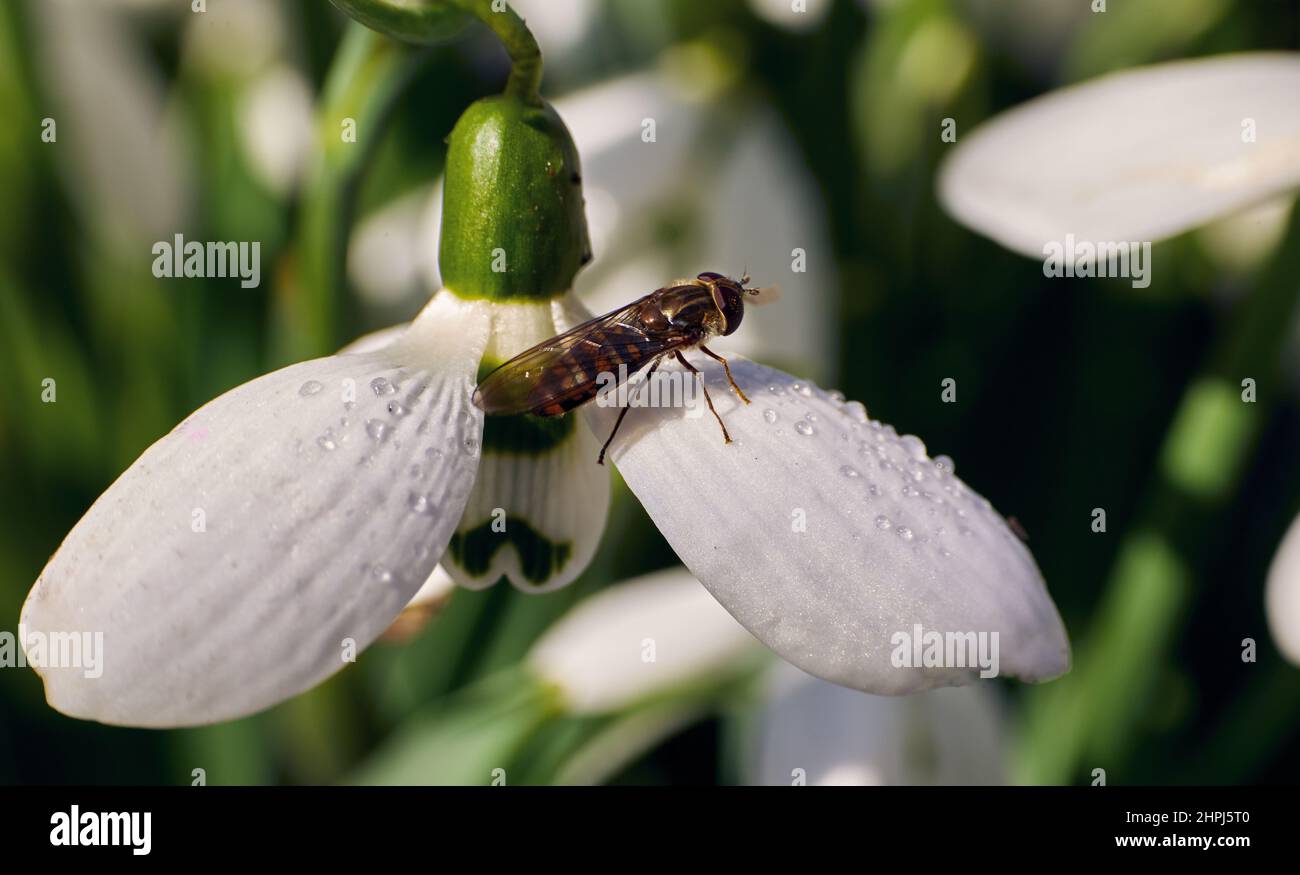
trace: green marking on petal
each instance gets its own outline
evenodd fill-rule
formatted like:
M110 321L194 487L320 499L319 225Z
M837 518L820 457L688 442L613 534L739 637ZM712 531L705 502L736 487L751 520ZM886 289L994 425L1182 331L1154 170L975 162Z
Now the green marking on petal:
M564 443L575 432L576 418L573 414L545 417L524 414L513 416L485 416L482 449L484 453L504 453L533 456L539 455ZM486 357L481 361L476 380L480 382L502 363Z
M573 551L571 542L554 542L521 519L510 518L504 532L493 531L491 519L467 531L458 531L452 536L448 549L454 560L469 574L479 578L487 573L496 552L511 543L520 557L522 573L527 581L538 586L545 584L568 560Z

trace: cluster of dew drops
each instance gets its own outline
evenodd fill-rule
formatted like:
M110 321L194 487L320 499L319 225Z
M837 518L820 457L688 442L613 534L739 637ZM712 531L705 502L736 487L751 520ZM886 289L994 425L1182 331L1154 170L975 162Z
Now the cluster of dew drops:
M874 516L874 529L911 543L917 552L932 543L940 558L951 558L952 552L944 539L954 529L959 537L976 537L976 531L968 524L972 511L997 520L994 530L1014 538L988 500L973 492L955 474L955 464L944 454L930 460L923 442L913 434L899 435L892 426L870 418L861 402L847 401L841 391L824 391L810 383L796 382L787 387L776 384L767 386L768 404L761 412L764 420L782 435L785 412L777 408L792 407L797 413L803 406L798 399L816 397L830 403L842 417L839 421L820 421L817 413L808 409L789 426L797 437L810 437L826 429L847 444L854 444L861 463L841 465L839 475L862 486L864 502L876 502L894 490L923 522L915 522L896 513L896 519L882 513Z
M399 389L397 383L381 376L370 380L369 389L380 399L391 396L385 406L391 419L369 418L364 424L364 430L369 440L376 446L388 440L395 432L398 422L412 412L412 407L428 387L428 382L417 382L403 401L397 398ZM407 504L413 514L427 514L435 511L435 505L428 495L419 488L421 482L431 475L445 451L435 446L430 446L423 451L429 463L412 463L408 472L417 487L409 492ZM332 452L347 440L347 430L352 422L347 414L355 405L351 400L343 403L345 415L340 418L337 433L332 425L316 439L316 443L324 452ZM298 394L305 399L316 396L325 388L319 380L307 380L299 389ZM478 440L472 436L459 441L461 450L471 456L478 452ZM428 431L430 420L426 419L417 427L416 434L423 435ZM368 466L374 463L374 455L369 453L361 459L361 464ZM471 415L462 409L458 414L464 426ZM396 378L400 383L407 375L400 371ZM449 439L454 446L458 441L454 437ZM400 447L400 441L394 441L394 447ZM457 430L462 433L467 429Z

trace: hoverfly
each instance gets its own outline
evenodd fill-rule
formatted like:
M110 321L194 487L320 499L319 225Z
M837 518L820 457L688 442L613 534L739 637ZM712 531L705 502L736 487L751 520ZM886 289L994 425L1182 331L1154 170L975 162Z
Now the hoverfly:
M714 272L703 272L694 279L677 280L617 310L592 319L520 353L489 374L476 388L472 401L489 415L531 414L544 417L559 416L592 400L603 387L597 377L601 374L632 373L649 364L646 381L666 358L673 356L700 381L708 407L720 425L726 444L732 440L704 385L702 373L684 358L682 351L695 348L723 364L730 386L747 405L750 401L735 381L726 360L703 345L715 336L732 334L742 322L747 297L760 304L775 297L776 289L746 288L748 274L737 281ZM601 463L629 408L624 405L597 458Z

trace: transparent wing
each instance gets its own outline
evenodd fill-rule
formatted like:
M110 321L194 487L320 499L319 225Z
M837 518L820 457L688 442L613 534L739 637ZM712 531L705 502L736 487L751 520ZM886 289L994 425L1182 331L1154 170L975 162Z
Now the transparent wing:
M641 318L642 306L651 296L646 296L622 308L592 319L523 352L503 364L482 380L474 394L474 403L489 414L516 414L559 415L591 399L602 386L597 377L604 371L614 374L618 383L619 365L625 365L625 373L631 374L658 355L688 345L692 339L686 332L648 329Z

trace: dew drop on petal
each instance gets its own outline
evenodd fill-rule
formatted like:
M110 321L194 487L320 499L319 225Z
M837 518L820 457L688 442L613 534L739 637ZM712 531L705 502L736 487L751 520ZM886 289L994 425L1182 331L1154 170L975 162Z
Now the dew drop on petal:
M814 434L814 429L813 424L805 420L800 420L795 423L794 427L795 431L804 436L810 436Z
M878 529L882 530L888 530L892 528L892 523L886 515L880 515L875 518L875 524Z
M846 396L841 392L837 390L831 390L828 394L829 401L838 406L844 404Z
M840 468L841 475L851 479L861 477L860 473L854 468L848 465L845 465Z
M318 393L322 390L323 386L319 381L314 380L310 380L301 385L299 392L300 396L307 397L312 396Z
M409 508L416 513L424 513L428 510L429 504L426 496L416 493L411 493L408 500Z
M868 420L867 412L861 402L853 401L848 401L842 411L856 422L865 424Z
M383 441L386 437L389 431L389 427L382 421L375 419L367 420L366 427L367 434L375 441Z
M395 400L388 402L387 409L390 414L394 416L402 416L407 414L408 410L398 401Z
M925 445L917 436L908 434L903 436L900 440L900 444L905 448L914 459L924 459L926 455Z
M384 377L377 377L371 381L370 385L375 395L380 396L388 394L394 394L396 391L395 387Z
M317 440L318 445L327 451L331 451L337 448L337 444L330 436L322 435Z
M895 532L899 537L905 541L911 541L914 536L912 530L905 526L898 526L895 530Z
M955 464L949 455L938 455L933 461L940 472L940 476L947 474L951 474L955 473Z
M376 565L372 571L374 577L381 582L386 583L393 581L393 574L381 565Z
M776 422L778 418L776 411L772 409L766 409L763 414L765 421L771 424Z

